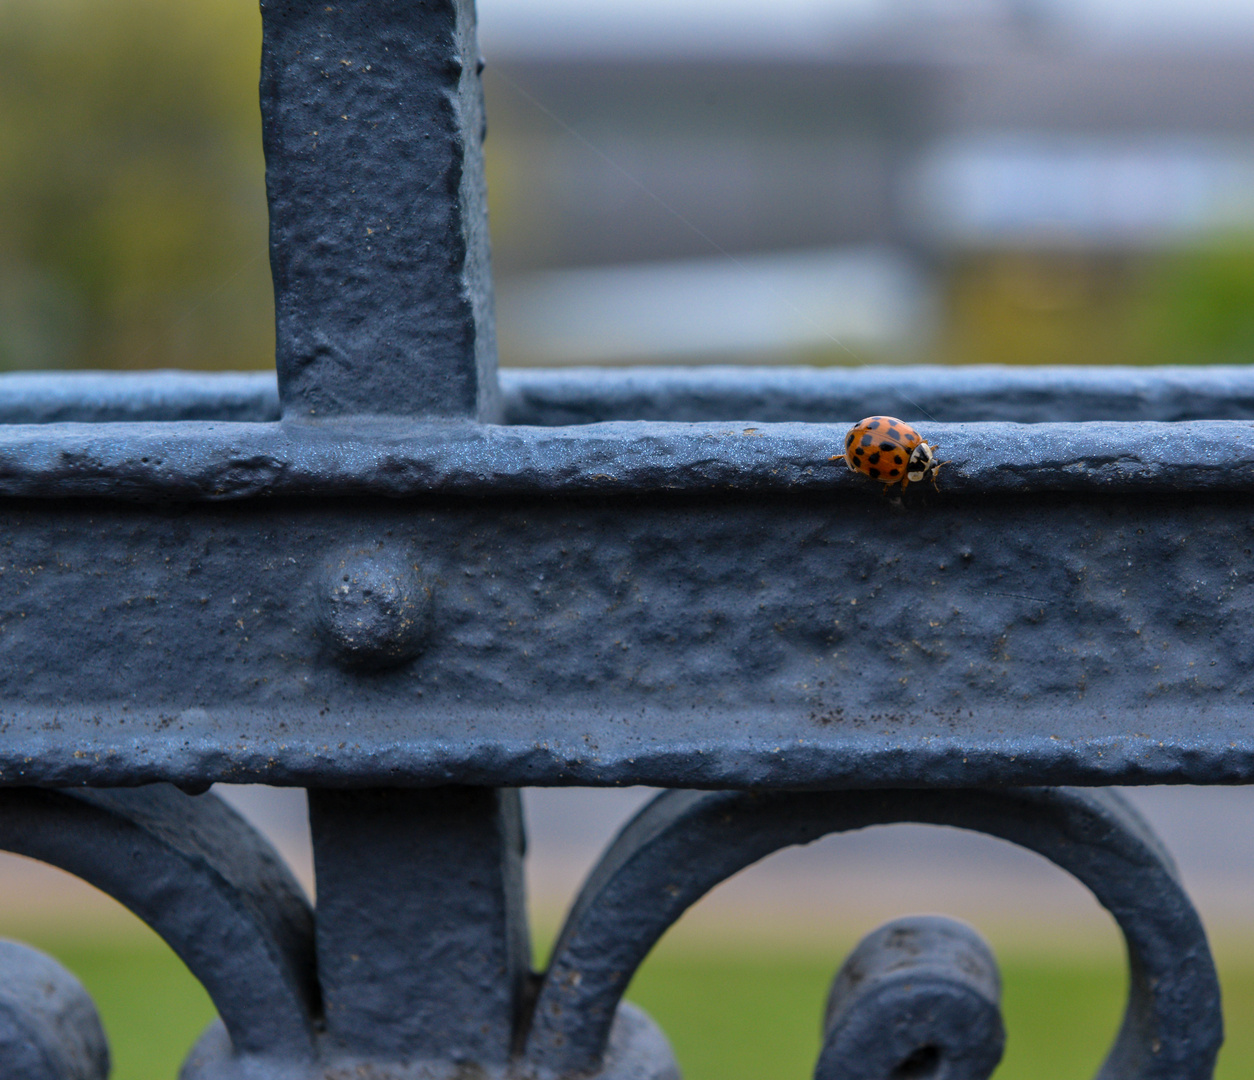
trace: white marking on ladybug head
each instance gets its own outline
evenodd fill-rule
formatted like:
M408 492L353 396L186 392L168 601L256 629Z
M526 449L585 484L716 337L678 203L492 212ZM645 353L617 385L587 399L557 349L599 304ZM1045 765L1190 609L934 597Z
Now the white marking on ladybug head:
M921 482L934 467L934 457L931 446L926 442L920 442L914 449L908 462L906 475L910 482Z

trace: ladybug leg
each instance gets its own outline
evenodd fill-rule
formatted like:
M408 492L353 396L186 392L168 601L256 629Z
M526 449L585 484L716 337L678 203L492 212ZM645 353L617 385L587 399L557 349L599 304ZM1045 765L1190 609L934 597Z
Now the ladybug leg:
M938 462L934 464L930 472L931 480L935 489L939 494L939 488L936 481L939 470L942 465L951 463L952 459L942 462Z

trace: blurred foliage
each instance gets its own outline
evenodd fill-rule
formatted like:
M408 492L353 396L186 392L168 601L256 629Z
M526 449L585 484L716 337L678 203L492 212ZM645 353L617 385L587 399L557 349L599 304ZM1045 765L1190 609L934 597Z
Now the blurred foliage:
M1117 257L1085 254L1016 251L964 254L950 260L945 276L941 309L940 360L951 363L1079 364L1136 362L1126 331L1126 308L1131 296L1126 264Z
M257 90L261 18L255 0L0 0L0 275L0 367L246 367L272 364L273 306L266 250L267 225Z
M1163 253L1148 262L1141 270L1138 281L1141 299L1135 318L1134 335L1143 344L1148 357L1157 362L1247 363L1254 360L1254 234L1235 233L1211 238L1192 247Z
M1148 254L1037 251L981 252L953 258L945 274L939 359L953 363L1082 364L1247 363L1254 359L1254 235L1228 234Z
M257 88L261 17L253 0L0 0L0 369L60 367L269 368L273 357L273 305L266 246L266 213ZM1123 363L1246 362L1254 357L1254 235L1233 235L1152 254L1015 251L956 253L941 263L938 335L914 357L880 356L858 351L853 363L917 360L957 363ZM494 129L488 156L498 268L508 271L560 225L560 191L554 215L528 214L519 193L522 144L510 137L511 112L500 93L490 96ZM794 362L850 364L848 350L786 358Z

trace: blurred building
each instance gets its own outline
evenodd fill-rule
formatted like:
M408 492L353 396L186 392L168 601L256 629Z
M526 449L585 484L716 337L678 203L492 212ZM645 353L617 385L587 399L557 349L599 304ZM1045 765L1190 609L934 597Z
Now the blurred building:
M487 73L495 245L505 361L726 358L738 351L725 340L739 331L746 357L848 360L941 350L951 359L1067 360L1049 330L1063 311L1092 353L1072 360L1165 359L1127 354L1128 320L1136 321L1135 294L1154 287L1151 256L1254 232L1254 39L1175 48L1163 41L1124 48L1099 47L1033 6L1009 3L924 11L875 24L805 55L490 55ZM787 253L803 253L796 264L827 299L790 282ZM1030 331L1018 345L998 334L1016 320Z
M1248 360L1254 351L1254 7L1229 0L775 0L479 0L489 113L488 161L503 363L762 361L848 363L882 360L1135 362ZM273 320L257 89L260 14L244 0L3 0L0 20L0 367L271 367ZM1206 40L1180 31L1224 9L1229 25ZM1154 22L1158 32L1137 38L1127 27ZM1122 9L1122 31L1106 17Z

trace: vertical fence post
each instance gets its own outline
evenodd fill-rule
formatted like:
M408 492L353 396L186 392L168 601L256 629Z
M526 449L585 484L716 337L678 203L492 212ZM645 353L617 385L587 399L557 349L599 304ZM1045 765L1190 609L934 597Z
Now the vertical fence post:
M317 961L329 1038L336 1053L389 1060L437 1060L464 1065L501 1065L509 1060L520 1018L530 953L523 899L521 807L517 792L453 786L426 790L309 791L317 881Z
M484 114L472 0L263 0L262 108L276 310L276 362L284 420L379 416L490 421L497 415L496 361L482 149ZM486 789L446 789L430 791L309 792L318 879L317 943L328 1038L335 1054L386 1060L432 1059L473 1065L506 1063L513 1045L529 958L521 892L520 814L517 796Z
M263 0L261 101L271 227L271 262L275 288L278 379L285 420L377 414L493 420L496 413L496 359L482 147L484 116L473 0Z

